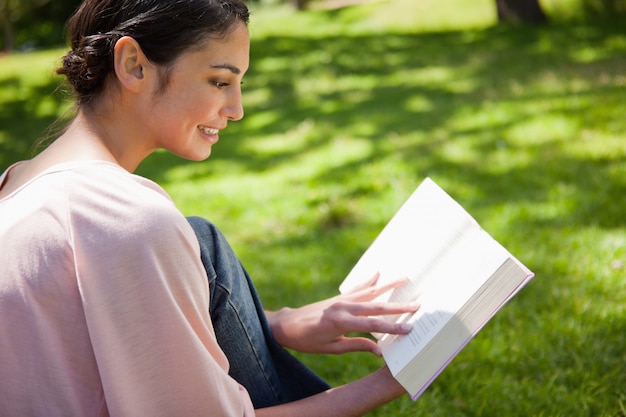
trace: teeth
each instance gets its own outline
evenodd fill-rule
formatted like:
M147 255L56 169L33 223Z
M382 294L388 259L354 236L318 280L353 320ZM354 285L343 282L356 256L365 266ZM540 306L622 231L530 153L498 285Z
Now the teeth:
M200 126L198 127L204 134L211 135L217 135L219 132L219 130L214 128L209 128L204 126Z

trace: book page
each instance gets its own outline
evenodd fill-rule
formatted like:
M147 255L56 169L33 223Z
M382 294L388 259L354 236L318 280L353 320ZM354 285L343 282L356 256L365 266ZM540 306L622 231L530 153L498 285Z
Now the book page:
M406 277L410 280L402 287L385 294L377 300L395 302L415 302L421 305L417 313L385 318L411 323L414 329L407 335L374 335L378 338L386 363L397 380L416 398L495 313L534 275L484 230L468 212L430 179L426 178L393 217L355 265L341 285L340 291L345 292L370 279L376 272L380 273L379 285Z
M434 335L408 363L394 375L410 394L413 400L417 399L463 348L503 306L510 299L535 275L510 255L507 259L480 289L476 291L460 310L454 315L438 333ZM388 357L390 350L382 355Z
M436 266L440 261L441 255L457 244L469 229L480 229L479 225L466 211L427 177L393 217L359 260L339 288L342 293L367 280L377 272L381 273L379 283L381 284L406 277L410 279L410 283L381 297L379 301L405 302L415 300L428 284L428 271Z
M426 281L430 283L416 300L422 307L407 321L413 324L413 330L406 336L385 335L380 341L383 354L392 373L397 373L417 354L426 347L430 341L484 285L508 258L508 252L481 229L474 229L463 237L460 243L441 255L441 261L428 272Z

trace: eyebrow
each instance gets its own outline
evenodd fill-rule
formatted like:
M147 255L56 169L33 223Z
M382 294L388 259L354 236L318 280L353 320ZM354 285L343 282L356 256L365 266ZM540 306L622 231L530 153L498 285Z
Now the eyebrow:
M217 65L211 65L212 68L219 69L226 69L230 71L235 74L240 74L241 72L242 71L238 68L232 65L226 64L219 64Z

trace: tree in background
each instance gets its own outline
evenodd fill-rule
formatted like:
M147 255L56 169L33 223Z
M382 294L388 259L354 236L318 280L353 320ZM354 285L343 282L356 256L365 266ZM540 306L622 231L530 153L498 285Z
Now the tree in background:
M548 20L539 3L538 0L496 0L497 14L499 22L510 22L517 23L521 22L526 23L544 23Z
M63 30L65 22L79 4L80 0L0 0L0 23L2 27L2 38L0 38L0 48L11 52L20 46L31 44L39 46L57 45L63 43Z
M4 49L11 51L15 49L15 33L13 23L20 3L19 0L0 0L0 23L2 24L3 44Z
M12 51L18 47L24 48L30 45L37 47L44 47L62 44L64 23L81 1L79 0L0 0L0 23L2 27L0 41L0 50ZM540 0L495 0L499 22L528 23L543 23L549 21L541 7ZM622 22L626 17L626 0L578 0L574 2L578 12L574 16L579 19L594 21L611 21ZM326 0L279 0L289 3L298 10L305 9L312 3ZM248 2L262 4L265 0L247 0Z
M583 3L583 8L582 13L591 19L595 19L599 18L611 21L623 23L626 18L626 0L585 0Z

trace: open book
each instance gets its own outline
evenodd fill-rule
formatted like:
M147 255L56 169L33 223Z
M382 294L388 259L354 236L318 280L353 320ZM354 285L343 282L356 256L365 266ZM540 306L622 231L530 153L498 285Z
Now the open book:
M389 222L356 264L340 286L340 291L345 292L372 277L376 272L380 272L379 284L406 277L411 280L407 284L382 296L381 300L396 302L417 302L422 307L414 314L387 318L391 320L411 322L414 329L407 335L376 335L386 362L393 375L415 401L460 351L478 332L534 275L499 243L483 230L468 212L430 179L426 178Z

